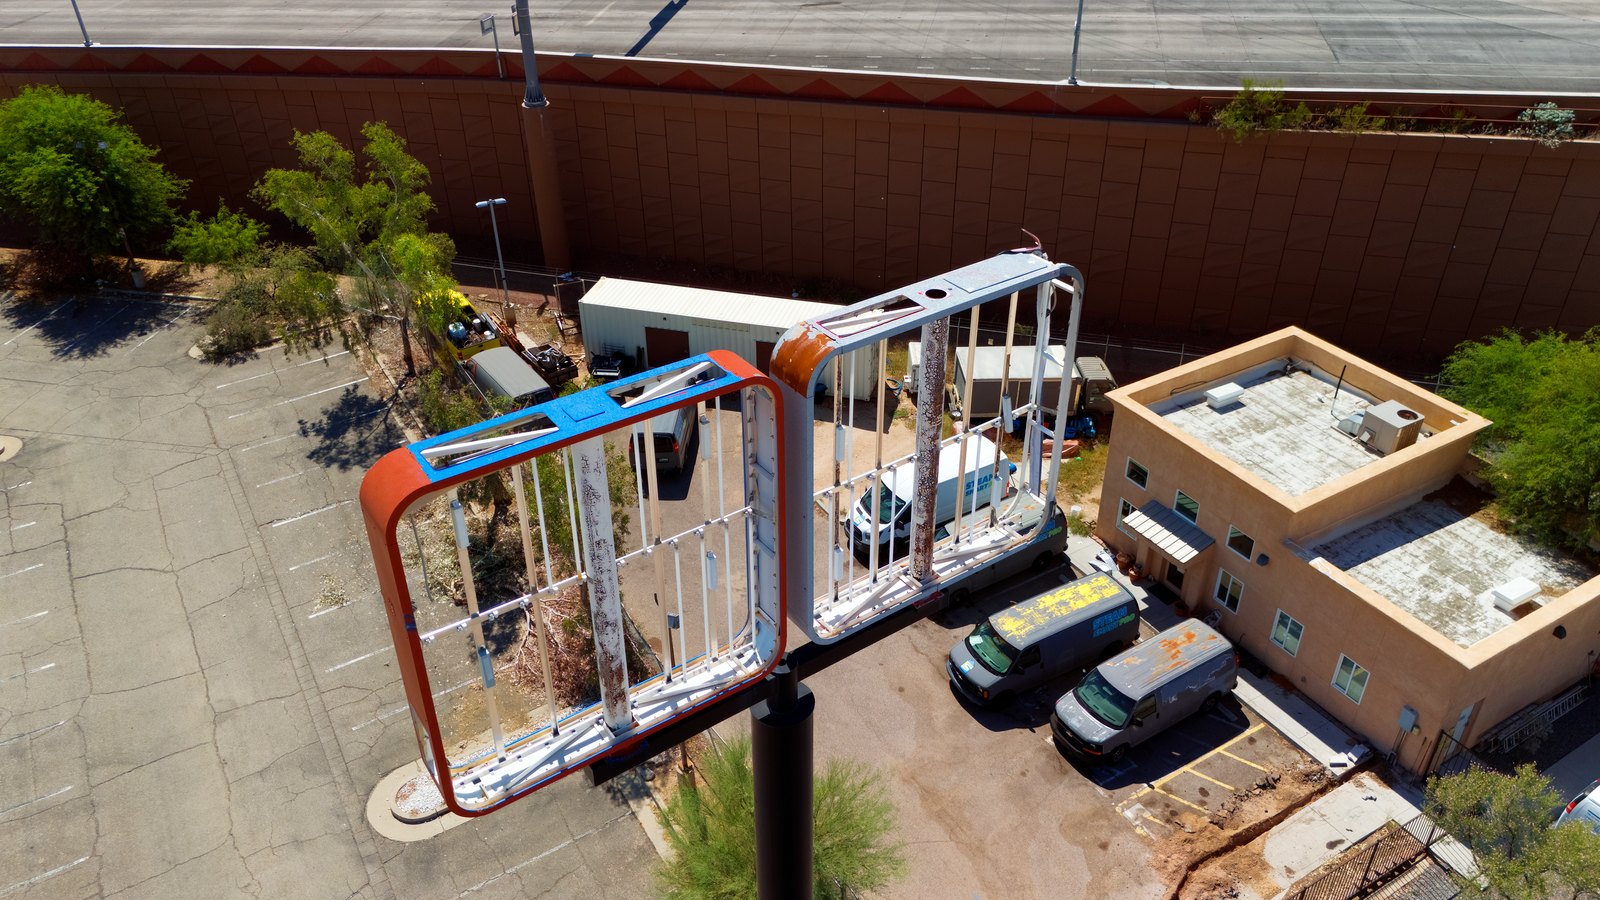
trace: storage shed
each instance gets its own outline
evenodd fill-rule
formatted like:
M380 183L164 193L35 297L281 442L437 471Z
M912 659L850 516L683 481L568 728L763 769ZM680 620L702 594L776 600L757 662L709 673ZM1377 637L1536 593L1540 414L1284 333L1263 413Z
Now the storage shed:
M973 369L975 373L973 387L972 422L984 421L1000 414L1000 390L1005 358L1005 347L979 347L975 349ZM1012 348L1007 389L1014 409L1031 401L1031 384L1036 348L1031 345ZM1051 407L1057 402L1066 349L1064 345L1052 345L1047 349L1042 387L1044 406ZM955 348L955 363L952 380L957 401L965 406L967 348ZM1074 367L1078 378L1076 394L1081 392L1081 373Z
M802 321L837 311L840 307L824 303L602 277L581 299L579 308L585 351L590 357L609 352L621 352L652 368L713 350L730 350L767 373L776 343L790 327ZM848 361L844 373L848 395L864 400L874 396L877 372L876 349L859 353L853 382ZM830 365L819 379L831 389L834 376Z

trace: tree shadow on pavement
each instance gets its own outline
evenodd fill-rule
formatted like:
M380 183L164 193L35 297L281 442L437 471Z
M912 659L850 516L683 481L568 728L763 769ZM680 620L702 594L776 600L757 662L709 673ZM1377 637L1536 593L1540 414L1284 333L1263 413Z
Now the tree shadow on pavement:
M25 331L48 347L54 358L83 360L104 356L114 347L127 341L141 339L170 324L194 308L186 304L121 299L82 295L50 305L15 303L6 305L0 314L19 334Z
M300 420L299 425L301 435L319 442L307 453L307 458L320 466L345 470L370 467L384 455L405 442L403 433L389 412L390 406L383 400L360 392L357 386L350 386L341 392L337 400L323 410L322 417L314 421Z

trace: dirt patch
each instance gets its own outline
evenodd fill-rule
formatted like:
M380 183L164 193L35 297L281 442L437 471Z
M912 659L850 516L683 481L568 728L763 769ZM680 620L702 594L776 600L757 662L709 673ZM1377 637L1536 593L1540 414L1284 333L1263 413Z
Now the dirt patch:
M1259 866L1248 866L1244 857L1236 865L1240 877L1230 880L1219 874L1208 874L1200 882L1194 879L1214 864L1208 863L1184 881L1185 877L1196 864L1255 840L1290 811L1332 786L1332 779L1326 769L1314 763L1306 762L1285 770L1272 769L1262 773L1256 782L1232 793L1211 814L1185 813L1172 820L1173 834L1159 842L1152 854L1153 864L1163 881L1170 886L1184 882L1180 896L1186 899L1238 896L1219 892L1225 883L1235 883L1260 877ZM1277 893L1274 889L1264 892L1263 897Z

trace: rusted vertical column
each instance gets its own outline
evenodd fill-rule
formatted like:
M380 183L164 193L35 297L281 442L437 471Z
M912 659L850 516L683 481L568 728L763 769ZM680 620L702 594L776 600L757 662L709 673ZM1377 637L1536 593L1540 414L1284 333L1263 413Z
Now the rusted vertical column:
M932 579L932 550L935 533L939 459L949 326L949 318L940 318L923 326L921 330L922 357L916 422L914 494L911 525L910 574L921 584Z
M573 445L572 450L577 508L582 527L584 560L595 643L596 659L605 723L614 733L632 727L633 719L629 703L624 626L612 525L610 497L605 460L605 446L602 438L593 437Z
M552 122L549 113L549 103L538 82L537 63L532 39L528 0L515 0L515 18L520 37L525 80L525 94L522 106L522 120L530 183L534 198L545 264L562 273L571 270L571 258L561 193Z

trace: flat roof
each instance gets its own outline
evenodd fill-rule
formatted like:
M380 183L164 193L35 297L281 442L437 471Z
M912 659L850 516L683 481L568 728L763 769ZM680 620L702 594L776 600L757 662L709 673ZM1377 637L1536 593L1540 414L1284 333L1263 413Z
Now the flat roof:
M1501 532L1462 498L1472 492L1459 478L1446 487L1401 510L1364 525L1309 549L1406 611L1458 646L1469 647L1515 621L1515 616L1496 610L1490 591L1521 576L1539 585L1542 593L1531 601L1544 604L1579 586L1594 574L1578 562L1529 539Z
M838 305L802 300L603 277L580 299L580 305L635 310L703 319L717 327L732 323L786 329L802 321L838 311Z
M1168 422L1288 494L1296 497L1381 458L1336 429L1337 420L1376 404L1343 384L1334 403L1336 382L1320 371L1283 374L1284 358L1200 386L1149 407ZM1245 390L1239 401L1221 409L1210 408L1202 393L1230 381Z

